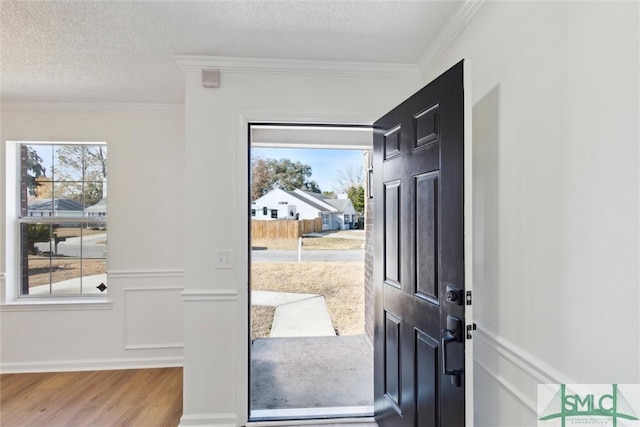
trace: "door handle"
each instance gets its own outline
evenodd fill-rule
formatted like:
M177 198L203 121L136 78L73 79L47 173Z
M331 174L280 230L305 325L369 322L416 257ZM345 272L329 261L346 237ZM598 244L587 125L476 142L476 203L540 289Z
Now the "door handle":
M463 372L463 369L450 369L448 366L448 362L447 351L449 344L454 343L462 342L462 330L460 327L460 320L452 316L447 316L447 328L442 330L443 335L441 339L442 366L443 374L446 375L451 376L451 383L457 387L461 387L461 376Z

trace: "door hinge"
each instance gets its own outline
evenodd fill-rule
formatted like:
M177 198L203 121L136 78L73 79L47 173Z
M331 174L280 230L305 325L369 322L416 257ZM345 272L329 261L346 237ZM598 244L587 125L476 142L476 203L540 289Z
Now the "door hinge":
M477 328L475 323L466 326L466 339L472 339L472 331L476 330Z
M466 305L472 305L472 291L466 291Z

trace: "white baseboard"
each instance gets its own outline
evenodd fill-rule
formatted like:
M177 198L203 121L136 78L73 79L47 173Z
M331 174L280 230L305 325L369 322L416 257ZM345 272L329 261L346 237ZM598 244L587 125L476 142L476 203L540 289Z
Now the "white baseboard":
M303 420L275 421L251 422L247 422L247 427L327 427L376 427L378 426L373 417L366 417L362 418L349 418L327 419Z
M175 357L141 358L119 359L83 360L72 360L66 361L44 362L6 363L0 364L0 373L4 374L11 373L57 372L85 371L104 370L139 369L152 368L177 367L183 367L183 356L177 356Z
M237 418L236 414L229 413L227 414L221 413L223 414L183 414L180 421L179 427L189 426L210 427L237 427Z

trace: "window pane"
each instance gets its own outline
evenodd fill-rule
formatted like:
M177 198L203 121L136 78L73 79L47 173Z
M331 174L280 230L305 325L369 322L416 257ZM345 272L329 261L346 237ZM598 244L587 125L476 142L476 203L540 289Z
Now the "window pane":
M21 176L20 181L20 215L24 216L28 215L28 204L36 203L51 198L51 184L44 185L51 181L52 146L48 145L29 145L25 144L20 146L20 172Z
M29 255L27 263L28 267L28 272L26 277L28 286L27 289L23 289L22 295L50 295L51 265L51 261L50 257L37 255Z
M95 294L99 295L103 295L107 293L106 286L107 285L106 278L106 259L83 259L82 274L83 274L82 285L82 293L89 295ZM105 285L104 292L99 289L101 284Z
M101 182L107 178L107 148L103 145L89 145L85 147L85 159L86 171L84 181L96 181Z
M81 182L54 182L54 189L53 199L54 209L54 216L67 218L74 217L83 217L84 202L83 185Z
M56 181L83 181L84 173L84 153L85 149L83 145L54 145L53 166L53 179Z
M58 257L52 257L52 278L51 293L54 295L79 294L81 290L82 266L82 260L75 258Z
M21 245L22 261L21 294L26 295L31 293L34 288L41 293L49 294L50 272L50 260L52 248L51 239L51 225L47 224L21 224Z
M51 145L39 144L25 144L21 146L21 156L24 169L27 173L22 176L28 176L34 179L41 179L52 180L52 166L53 148Z
M106 294L106 289L103 291L97 288L102 284L107 285L106 278L106 270L107 244L106 223L96 223L83 230L83 263L82 272L83 276L82 291L83 294Z
M54 248L54 253L55 257L79 257L83 256L82 233L82 226L78 224L59 224L55 226L54 235L54 242L57 243Z
M24 239L27 239L23 243L23 248L25 248L29 256L36 255L49 254L52 250L51 237L52 239L52 230L50 224L22 224L23 233L22 234Z
M106 195L106 184L103 183L103 181L91 181L89 182L85 182L84 195L85 199L85 207L95 206L95 209L90 209L87 213L91 212L95 213L100 211L106 213L106 202L102 204L103 207L94 205L98 204Z
M52 198L53 192L53 182L45 182L39 181L34 189L35 196L28 195L27 202L28 212L22 212L22 216L37 217L51 217L53 210L53 202Z

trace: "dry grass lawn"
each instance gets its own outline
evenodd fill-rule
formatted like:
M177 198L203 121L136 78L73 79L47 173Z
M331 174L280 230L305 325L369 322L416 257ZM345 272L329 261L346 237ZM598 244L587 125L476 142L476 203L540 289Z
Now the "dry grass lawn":
M269 337L270 332L275 312L275 307L267 306L261 306L251 305L251 340L262 338Z
M29 278L29 287L50 284L50 278L53 283L80 277L82 275L86 276L93 275L102 274L106 272L106 264L103 260L89 259L84 259L81 267L79 258L52 258L50 266L48 257L34 256L29 256L29 266L28 270ZM51 279L49 274L51 270Z
M325 297L330 315L338 335L355 335L364 333L364 267L362 262L283 262L281 263L253 263L252 268L251 286L253 290L299 293L321 294ZM257 327L267 328L266 324L259 326L261 318L257 317L253 323Z

